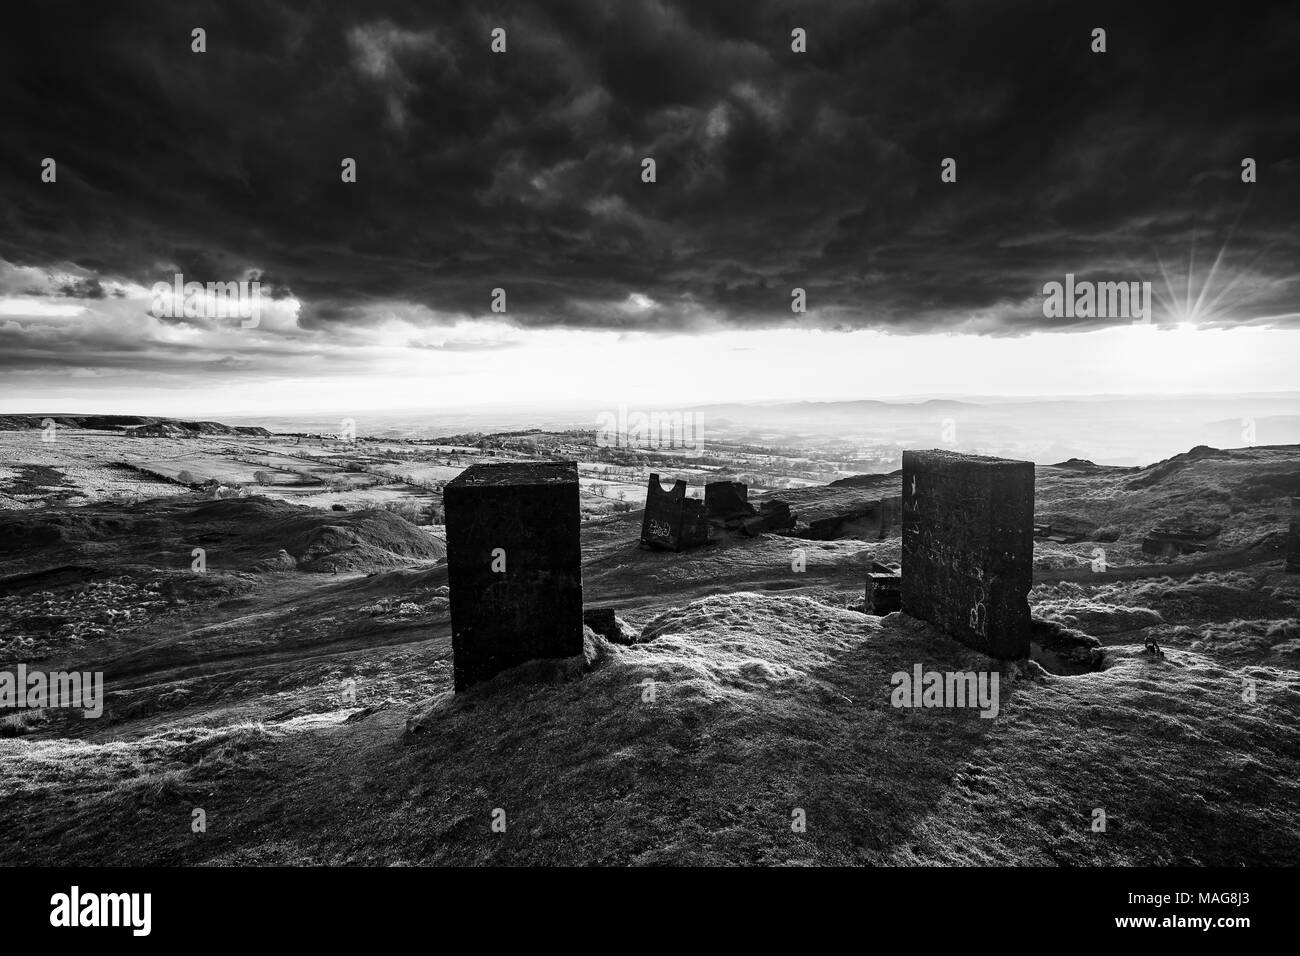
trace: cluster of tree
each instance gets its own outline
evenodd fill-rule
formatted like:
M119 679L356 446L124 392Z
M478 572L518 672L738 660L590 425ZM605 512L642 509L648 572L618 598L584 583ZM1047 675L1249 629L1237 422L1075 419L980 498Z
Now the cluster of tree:
M422 502L418 500L405 499L401 500L383 502L379 507L383 510L397 515L414 524L421 525L442 523L442 511L437 502Z
M175 480L180 483L193 487L202 487L206 488L215 487L221 484L217 479L204 477L189 470L182 469L178 474ZM227 482L226 484L231 487L239 487L238 483L234 482Z

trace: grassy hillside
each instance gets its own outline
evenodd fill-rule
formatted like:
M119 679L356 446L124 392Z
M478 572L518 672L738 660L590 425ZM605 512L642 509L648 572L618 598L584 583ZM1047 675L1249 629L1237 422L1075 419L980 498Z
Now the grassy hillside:
M43 645L41 667L104 668L110 696L100 721L48 710L0 721L0 790L6 806L1 863L785 863L1282 864L1300 861L1300 577L1283 574L1277 529L1300 462L1300 448L1237 451L1178 463L1143 483L1150 470L1040 468L1038 511L1068 514L1114 532L1113 542L1038 543L1034 614L1098 638L1105 652L1101 671L1058 677L1031 661L993 662L900 614L877 618L861 613L863 573L871 560L897 560L899 539L812 541L775 536L725 538L689 555L658 554L637 549L638 514L583 527L585 603L616 608L639 642L617 647L589 633L585 666L536 663L454 696L442 551L404 552L405 528L358 517L273 510L249 523L224 512L253 500L168 505L152 517L99 508L21 512L25 547L1 557L0 603L55 620L94 600L139 610L92 633ZM917 666L936 671L997 671L1000 713L891 706L891 675ZM1225 530L1208 552L1147 565L1138 545L1153 523L1209 510ZM143 578L151 554L183 550L193 529L206 529L230 570L202 576L180 571ZM301 557L318 543L353 560L337 574L309 573ZM34 660L3 625L4 661ZM282 546L295 562L281 569L260 562ZM1105 546L1115 567L1093 572L1091 552ZM207 833L191 832L194 810L206 814ZM1161 659L1143 651L1152 636L1166 649ZM794 550L804 549L806 571L792 570ZM1093 831L1095 811L1105 811L1106 832ZM495 810L504 811L505 832L492 830Z
M126 742L4 741L1 782L13 817L4 862L41 862L40 833L59 817L62 859L82 862L287 863L1097 863L1287 863L1299 858L1300 681L1293 671L1257 666L1231 668L1189 651L1151 662L1135 644L1109 648L1107 671L1055 678L1031 663L998 666L897 614L881 620L807 599L744 593L704 599L656 618L644 630L651 642L624 649L594 640L600 659L583 679L559 683L499 681L459 697L447 693L445 668L403 661L444 686L408 725L406 711L388 706L352 723L356 706L282 722L168 729ZM890 706L890 675L915 663L943 671L1002 669L1001 714L991 721L970 710L900 710ZM359 686L357 705L380 700L391 688L382 679ZM189 833L193 807L207 811L208 833ZM1240 699L1244 678L1257 682L1256 704ZM1095 808L1106 811L1107 832L1091 832ZM491 831L492 813L505 810L506 832ZM791 829L796 808L806 814L806 833Z

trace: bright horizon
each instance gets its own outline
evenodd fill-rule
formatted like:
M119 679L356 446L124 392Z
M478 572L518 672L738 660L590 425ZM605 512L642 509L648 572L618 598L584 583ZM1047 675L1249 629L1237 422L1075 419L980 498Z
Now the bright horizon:
M187 417L296 415L321 411L480 410L550 406L582 408L623 403L644 407L681 407L722 402L913 401L956 396L1041 400L1104 396L1146 398L1220 394L1225 396L1293 391L1300 383L1300 331L1274 327L1115 326L1088 332L1034 333L1017 337L786 329L724 330L686 334L520 329L494 322L458 323L434 348L410 344L411 328L400 322L368 331L368 341L328 342L300 331L287 316L260 329L224 329L226 357L196 348L174 371L148 368L151 336L143 328L137 367L10 370L0 386L0 411L135 414ZM45 326L45 334L93 335L94 312L77 316L15 315L11 304L4 325ZM165 351L167 336L158 336L152 348Z

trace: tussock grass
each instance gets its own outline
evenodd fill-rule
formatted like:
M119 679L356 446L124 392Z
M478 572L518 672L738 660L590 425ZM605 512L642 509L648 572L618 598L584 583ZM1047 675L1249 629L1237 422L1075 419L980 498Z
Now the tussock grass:
M43 708L38 709L26 709L7 714L0 718L0 738L10 738L23 736L41 728L50 721L50 717Z
M77 739L0 741L0 794L51 793L70 791L109 792L123 788L148 788L165 777L180 785L193 774L214 775L247 765L249 755L269 744L276 735L257 722L245 722L226 727L191 727L175 729L134 740L92 743Z
M1241 668L1179 646L1154 659L1137 643L1108 645L1106 670L1066 677L1049 674L1032 662L995 662L900 614L877 618L801 596L749 592L706 597L647 619L639 644L621 647L589 634L584 676L567 669L542 683L517 672L454 696L440 667L436 693L409 721L398 707L354 722L180 728L129 741L0 740L0 789L33 828L46 826L48 800L75 800L61 817L69 831L58 852L64 860L372 864L1192 864L1292 863L1300 856L1300 678L1293 669L1251 662ZM893 708L891 675L917 664L936 671L996 671L1000 677L999 715L986 720L974 709ZM192 802L219 816L228 840L192 839L184 811ZM2 851L7 859L31 859L21 839ZM490 831L495 808L507 812L507 832ZM1090 827L1097 808L1108 816L1106 833ZM795 810L807 816L806 833L791 828Z
M1300 858L1300 827L1292 812L1300 801L1300 679L1292 670L1258 667L1242 673L1199 654L1172 649L1163 660L1149 658L1138 644L1110 646L1107 671L1058 678L1029 662L994 662L899 614L875 618L808 599L744 593L702 599L649 620L636 647L611 646L602 665L577 684L477 690L440 699L416 719L403 776L419 782L428 816L393 815L427 836L416 862L1025 864L1284 863ZM916 663L938 671L995 670L1001 675L1001 713L993 720L964 709L895 709L890 703L890 676ZM485 825L491 807L505 807L524 835L495 841ZM1247 675L1256 682L1258 701L1244 704L1240 690ZM790 816L797 807L807 813L807 833L793 833ZM1092 832L1093 810L1106 810L1108 831ZM647 680L654 683L654 702L644 700Z

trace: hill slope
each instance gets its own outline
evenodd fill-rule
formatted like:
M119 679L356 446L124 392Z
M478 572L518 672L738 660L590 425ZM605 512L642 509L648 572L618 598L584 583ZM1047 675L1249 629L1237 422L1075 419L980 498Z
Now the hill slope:
M647 629L653 641L627 649L602 644L597 668L577 683L498 685L455 697L443 691L408 730L392 709L346 724L356 707L311 721L221 730L168 731L128 743L4 742L1 778L18 835L35 837L56 794L67 804L62 858L70 861L196 863L1069 863L1079 864L1293 862L1299 857L1300 681L1293 672L1257 667L1237 671L1184 651L1152 663L1134 646L1111 649L1108 671L1075 677L1051 677L1032 664L1003 669L1001 716L983 720L976 711L892 708L890 675L898 669L983 670L999 667L897 614L881 620L807 599L740 594L701 600L657 618ZM33 839L9 839L4 862L35 862ZM205 809L210 831L198 838L187 827L193 806ZM1246 675L1258 683L1258 704L1243 705L1239 688ZM491 831L492 813L505 810L506 833ZM1090 828L1096 808L1106 811L1106 833ZM797 809L806 815L806 833L791 828ZM357 704L372 698L363 684Z
M615 607L642 643L622 648L589 636L593 669L579 680L542 664L508 676L458 697L450 693L450 634L441 546L407 547L407 531L382 519L262 506L256 499L22 512L3 527L22 530L24 544L0 555L0 603L40 598L45 618L71 617L102 591L138 613L79 636L16 649L9 623L0 659L105 670L109 694L103 719L48 712L1 724L0 778L7 813L0 862L327 863L1293 863L1300 858L1300 578L1282 573L1277 531L1300 464L1300 448L1234 450L1146 470L1044 466L1036 483L1039 514L1077 518L1114 541L1036 542L1035 614L1098 637L1106 656L1100 672L1052 676L1031 662L992 662L900 614L877 618L860 613L863 575L871 560L897 560L899 542L724 536L713 546L678 556L639 550L635 513L582 528L586 604ZM893 708L891 675L923 670L998 672L1001 691L996 719L969 709ZM1194 517L1222 526L1206 553L1151 564L1138 545L1153 523ZM334 576L300 572L318 543L356 560ZM208 575L189 573L187 547L198 534L211 534ZM263 563L283 546L299 571ZM150 565L161 553L184 563L169 573ZM206 811L208 833L190 832L194 809ZM1151 636L1166 649L1162 659L1142 651ZM493 810L505 811L506 832L491 831ZM1093 571L1096 548L1106 549L1107 570ZM1094 810L1106 812L1106 832L1093 832ZM806 833L791 828L796 810L804 812Z

